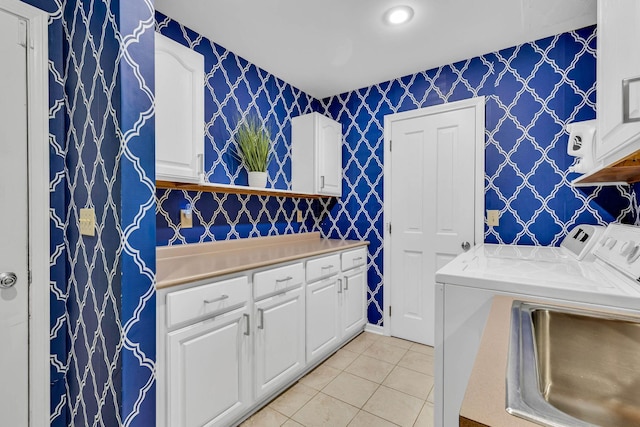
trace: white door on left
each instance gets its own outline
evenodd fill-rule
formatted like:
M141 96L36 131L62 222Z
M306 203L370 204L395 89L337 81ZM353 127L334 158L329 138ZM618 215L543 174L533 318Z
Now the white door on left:
M9 426L28 426L28 290L28 223L27 140L27 87L26 22L0 8L0 57L3 63L0 81L0 158L2 162L0 169L0 199L3 205L0 214L0 343L0 376L3 385L0 389L0 404L1 424Z

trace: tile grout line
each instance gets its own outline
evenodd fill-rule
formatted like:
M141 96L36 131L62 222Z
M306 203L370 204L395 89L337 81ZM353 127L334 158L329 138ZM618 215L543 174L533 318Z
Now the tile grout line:
M431 386L425 399L384 384L397 367L433 378L429 373L422 372L400 364L407 355L412 352L433 360L432 355L428 352L412 350L416 343L411 342L409 347L396 345L397 343L380 336L365 335L363 334L346 344L306 375L274 399L264 407L272 410L286 419L281 425L285 424L290 421L308 427L292 418L301 411L319 395L335 400L349 406L355 410L354 416L347 421L349 426L361 411L367 414L398 426L394 421L388 419L370 412L364 409L367 404L382 386L392 391L421 402L420 408L410 426L415 426L427 404L432 405L428 400L433 390L434 385ZM347 374L374 383L375 387L367 399L358 407L340 398L324 392L341 374ZM293 412L291 416L287 416L271 406L271 403L298 384L303 386L313 391L313 395L299 408ZM361 355L376 361L391 365L389 372L378 382L346 370L360 358ZM323 365L334 370L338 373L326 384L319 389L306 385L302 380ZM395 364L383 359L366 353L377 343L381 343L385 346L389 346L398 349L404 350L400 358ZM339 368L328 364L329 360L343 350L357 355L343 367ZM354 351L353 347L361 347L358 351ZM351 343L351 349L347 348Z

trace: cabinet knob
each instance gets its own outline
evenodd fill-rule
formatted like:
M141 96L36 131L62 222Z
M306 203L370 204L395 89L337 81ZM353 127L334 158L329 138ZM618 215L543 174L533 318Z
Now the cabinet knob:
M466 241L461 244L462 249L465 251L465 252L469 250L471 246L469 242L467 241Z

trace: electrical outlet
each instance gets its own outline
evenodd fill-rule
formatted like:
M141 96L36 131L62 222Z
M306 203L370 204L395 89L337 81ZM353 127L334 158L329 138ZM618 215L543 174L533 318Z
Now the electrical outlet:
M181 228L192 228L193 226L192 213L192 209L181 209L180 214L180 220Z
M303 222L303 215L302 211L298 209L296 212L296 222Z
M80 211L79 223L81 235L94 236L95 234L95 213L93 208L81 208Z
M487 210L487 225L492 227L496 227L499 226L499 222L500 212L499 210Z

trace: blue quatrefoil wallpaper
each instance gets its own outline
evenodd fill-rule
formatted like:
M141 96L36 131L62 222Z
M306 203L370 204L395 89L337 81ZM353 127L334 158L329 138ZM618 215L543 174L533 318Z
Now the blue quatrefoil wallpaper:
M579 223L605 224L612 221L639 223L635 188L625 186L578 189L569 186L571 158L566 155L566 123L595 118L596 28L590 27L479 56L324 99L316 99L155 10L152 1L27 0L49 13L49 65L51 269L51 425L149 426L155 424L155 246L318 231L325 237L370 240L368 270L368 321L382 326L383 224L383 119L385 115L479 96L486 98L485 208L501 211L501 225L484 229L485 242L556 246L571 227ZM338 120L343 126L343 197L314 200L156 189L154 184L153 39L155 30L202 54L205 59L205 163L207 181L245 185L247 173L227 154L231 144L232 121L250 111L270 125L274 137L274 159L269 168L268 187L286 189L291 187L291 117L316 111ZM97 236L91 240L81 238L77 225L78 209L88 205L96 208ZM194 210L194 228L181 229L178 210L189 204ZM294 221L297 210L303 211L303 222Z

